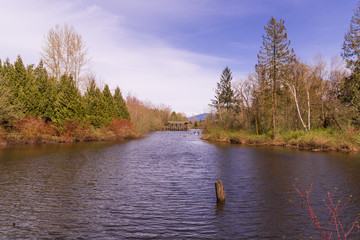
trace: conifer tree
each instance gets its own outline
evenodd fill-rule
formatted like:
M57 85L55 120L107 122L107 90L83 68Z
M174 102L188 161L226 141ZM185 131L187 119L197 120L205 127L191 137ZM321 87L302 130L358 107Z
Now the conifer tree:
M39 110L39 116L48 120L50 120L52 116L54 113L54 103L56 99L56 84L57 84L54 78L49 78L47 71L44 66L42 61L40 61L40 62L36 68L35 67L34 73L36 81L36 85L40 94L38 106Z
M359 1L357 8L354 9L354 14L351 19L350 28L345 34L345 38L342 49L343 51L341 54L346 63L348 68L353 72L359 73L360 71L360 3Z
M86 119L90 121L93 126L97 128L108 125L111 121L111 120L108 116L106 109L107 108L106 104L104 100L103 94L100 90L96 85L96 83L94 79L93 78L90 82L84 97L86 105Z
M272 106L272 122L274 135L276 133L277 123L278 94L280 90L281 81L289 75L290 68L295 61L295 55L293 49L289 48L290 44L290 40L287 40L287 36L286 29L284 25L284 20L276 21L275 17L271 17L266 26L264 27L266 34L262 36L263 42L258 55L258 67L264 70L265 78L271 86Z
M122 95L121 91L119 87L118 86L115 90L114 96L113 96L116 107L116 117L120 119L132 120L131 119L130 114L126 105L126 103Z
M81 95L72 77L68 77L65 75L63 75L60 81L59 88L56 100L54 104L54 113L51 118L52 122L62 125L67 121L72 120L79 120L83 119L84 112L81 99Z
M223 71L218 84L217 82L217 87L215 90L215 99L211 100L212 104L209 105L213 107L218 111L223 110L229 111L234 110L234 93L232 89L231 83L232 79L232 74L229 68L227 66Z
M14 71L14 67L12 63L11 65L9 58L7 58L3 64L2 69L2 73L1 71L2 76L6 78L9 82L10 85L11 83L11 81L13 77Z
M8 71L7 78L9 78L9 82L14 98L12 102L16 105L20 102L23 107L24 113L30 115L37 116L39 112L38 107L39 94L38 89L35 83L35 80L33 72L33 65L30 65L26 68L23 63L21 56L18 56L15 62L13 67L9 67Z
M14 64L14 68L12 68L13 72L10 76L9 81L10 79L10 83L13 87L15 97L19 97L19 91L22 91L27 81L27 72L22 60L23 59L19 56L18 55L17 59Z
M175 111L173 111L170 116L170 121L177 121L178 119L177 120L177 115Z
M354 11L354 15L352 17L350 25L350 29L345 33L345 38L342 49L343 51L341 55L346 63L348 68L352 71L350 77L346 77L341 87L340 97L343 103L353 109L353 123L360 126L360 1L357 7Z
M40 95L35 76L34 72L33 65L29 65L27 68L25 82L21 83L23 84L19 86L19 94L18 96L20 101L21 101L25 108L26 114L34 116L41 116L39 107L41 95Z
M106 115L110 122L113 117L116 117L116 108L114 99L111 93L108 85L106 84L103 90L103 95L106 107L105 109Z
M19 104L14 104L12 99L13 99L11 88L9 84L9 82L0 72L0 124L5 126L9 124L12 120L16 120L21 118L22 116L22 112L21 105Z

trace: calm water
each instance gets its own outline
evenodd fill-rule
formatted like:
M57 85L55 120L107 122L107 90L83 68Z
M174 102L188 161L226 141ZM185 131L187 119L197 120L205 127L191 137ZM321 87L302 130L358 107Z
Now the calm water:
M326 219L326 211L321 201L334 186L339 188L336 198L344 200L350 193L354 196L348 207L344 209L343 224L348 224L360 210L360 158L358 154L316 153L304 152L279 148L254 148L223 144L211 144L200 140L199 136L185 132L156 132L143 139L120 142L13 146L0 149L0 239L13 239L62 238L69 239L122 239L126 238L145 239L181 239L185 238L204 239L280 239L285 236L289 239L299 239L301 234L307 238L311 235L317 240L316 230L302 211L289 203L288 199L297 199L292 188L296 177L303 185L313 184L311 199L322 220ZM214 182L222 178L227 198L225 205L216 205Z

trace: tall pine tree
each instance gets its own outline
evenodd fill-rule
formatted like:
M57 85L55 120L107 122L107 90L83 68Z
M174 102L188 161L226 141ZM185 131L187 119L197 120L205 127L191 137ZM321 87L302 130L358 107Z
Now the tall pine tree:
M120 119L132 120L131 119L130 114L126 105L126 103L122 95L121 91L119 87L118 86L115 90L114 96L113 96L116 108L116 117Z
M92 79L89 85L85 94L84 98L86 105L86 119L89 120L94 127L99 128L103 126L105 126L109 124L111 120L109 116L108 116L106 103L105 103L103 94L100 90L96 85L96 83L94 79Z
M51 118L52 122L62 125L67 121L74 120L82 120L84 117L84 111L81 99L81 95L77 87L75 82L71 76L69 77L62 75L60 82L58 92L56 100L54 104L54 113Z
M234 109L234 93L231 86L232 76L231 70L227 67L223 70L219 83L217 83L217 87L215 90L215 99L210 100L213 102L209 105L213 107L218 111L223 110L229 111Z
M343 51L341 55L346 63L348 68L351 70L351 75L345 78L341 87L340 99L341 99L343 103L350 107L353 111L353 123L356 125L360 125L360 1L357 7L354 11L354 15L352 17L350 25L350 29L345 33L345 39L342 47Z
M106 117L108 118L108 122L110 123L112 119L112 118L116 117L116 108L114 99L111 93L108 85L106 84L103 90L103 96L106 108L104 110L106 113Z
M263 71L267 80L271 87L272 107L272 117L273 133L275 134L277 130L278 114L277 115L278 107L278 95L280 91L280 87L282 79L289 76L290 67L291 68L295 61L295 55L293 49L289 49L290 42L287 37L286 29L284 25L284 20L276 21L275 17L271 17L266 26L264 27L266 34L262 36L263 42L258 55L258 62L257 67Z

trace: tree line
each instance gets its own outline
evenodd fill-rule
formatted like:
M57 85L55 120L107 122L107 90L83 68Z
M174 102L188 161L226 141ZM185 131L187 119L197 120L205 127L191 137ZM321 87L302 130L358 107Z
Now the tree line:
M37 66L31 65L25 66L19 55L13 65L8 59L3 62L0 59L0 107L1 111L0 116L0 124L6 127L10 127L13 122L22 118L28 115L41 118L56 124L59 129L63 126L65 122L72 120L89 122L94 128L99 128L110 124L113 118L130 120L130 115L120 89L116 88L113 95L106 84L102 90L97 86L94 78L90 79L85 92L82 95L72 75L62 75L59 80L49 75L42 61Z
M341 54L342 59L334 57L329 67L327 61L320 55L315 56L312 64L305 63L298 59L287 36L284 20L277 21L273 16L264 28L265 32L262 37L263 41L257 56L258 61L252 74L246 78L233 83L231 70L227 66L223 71L220 79L215 90L215 96L210 105L215 111L208 119L208 126L212 125L228 129L248 129L259 134L264 133L274 135L282 131L295 130L303 130L308 132L317 128L335 128L342 129L349 126L360 128L360 4L359 2L351 20L350 29L346 32Z
M130 95L125 100L119 87L112 93L107 83L102 89L97 85L94 74L86 67L89 60L87 47L80 34L76 32L75 27L66 25L53 27L45 37L42 45L41 60L37 66L33 64L25 66L20 55L13 64L8 58L4 61L0 60L0 144L4 142L41 142L85 140L102 140L136 136L145 134L150 131L160 130L171 118L171 108L165 105L155 106L150 103L143 102ZM185 119L179 112L175 117Z
M13 64L8 58L4 61L0 60L0 139L9 138L14 136L13 132L25 131L23 125L28 128L37 127L35 131L42 132L35 135L41 138L45 135L62 135L66 131L70 132L76 129L87 133L92 139L100 138L94 135L92 130L100 129L103 133L101 139L105 139L106 135L113 134L133 135L134 129L130 122L131 117L119 87L112 93L107 83L102 89L96 84L94 75L86 71L86 65L89 59L86 46L81 37L73 27L66 24L62 27L58 26L50 30L43 43L40 63L36 65L32 64L25 66L20 55ZM31 139L34 134L28 132ZM106 132L111 128L112 133ZM42 130L47 129L48 133ZM79 134L83 138L84 134ZM124 132L125 127L128 131Z

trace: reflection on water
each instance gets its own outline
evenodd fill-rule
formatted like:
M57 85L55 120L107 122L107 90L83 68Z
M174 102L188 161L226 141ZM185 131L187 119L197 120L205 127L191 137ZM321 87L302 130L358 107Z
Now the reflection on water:
M185 132L156 132L143 139L125 142L87 143L13 146L0 149L0 233L3 238L92 238L101 239L142 238L251 239L278 239L284 236L288 239L299 239L300 234L311 235L316 239L316 230L301 210L288 203L288 199L295 199L293 188L294 178L299 179L304 185L313 184L311 196L315 209L324 210L318 214L321 220L326 220L326 213L321 201L335 185L339 188L338 196L343 199L350 194L354 196L348 208L344 209L344 223L349 223L360 210L360 190L358 186L360 182L360 160L358 154L316 153L303 152L279 148L254 148L223 144L211 144L200 140L199 136ZM219 206L216 202L214 183L222 178L227 198L225 204Z

